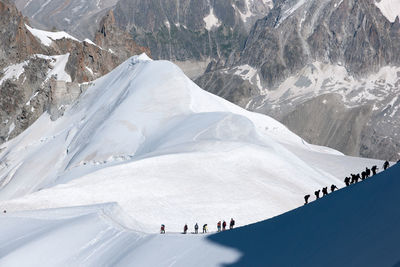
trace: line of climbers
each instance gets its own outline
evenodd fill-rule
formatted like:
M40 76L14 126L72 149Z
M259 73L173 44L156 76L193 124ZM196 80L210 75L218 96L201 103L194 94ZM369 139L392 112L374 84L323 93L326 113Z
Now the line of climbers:
M362 181L370 177L371 175L371 170L372 172L372 176L376 175L379 168L375 165L370 168L366 167L365 171L362 171L360 176L360 173L356 174L351 174L350 177L346 177L344 180L345 185L348 186L351 184L355 184L356 183L360 180ZM385 161L382 167L383 167L383 170L386 170L390 165L388 161Z
M362 181L371 176L371 170L372 172L372 176L377 174L378 167L375 165L370 168L366 167L365 171L362 171L361 174L351 174L351 177L346 177L344 180L345 185L347 186L357 183L360 179ZM219 221L217 224L217 232L221 232L221 225L222 227L222 231L225 231L227 225L226 221ZM328 187L323 187L322 190L323 196L328 195ZM388 161L385 161L383 165L384 170L388 169L390 165ZM231 217L230 225L230 229L234 229L233 228L235 224L235 221ZM305 201L304 205L308 204L308 201L311 195L305 195L304 197ZM319 199L321 190L314 191L317 200ZM203 224L203 234L208 232L207 224ZM160 233L165 235L165 226L166 225L162 224ZM330 187L331 192L334 192L338 187L332 184ZM196 223L194 227L195 232L193 233L198 234L199 225ZM187 224L185 224L183 234L186 234L188 230ZM399 159L396 163L400 163Z
M226 229L227 224L226 221L223 221L222 224L220 220L217 224L217 232L221 232L221 225L222 227L222 231L225 231ZM230 221L229 229L233 229L233 228L235 224L235 221L232 217ZM166 227L163 223L161 226L160 234L165 234ZM198 234L198 232L199 226L197 222L194 226L194 234ZM205 224L203 226L203 233L207 233L208 231L208 226L209 225ZM183 234L187 234L188 228L187 224L186 223L183 230Z
M328 194L328 187L323 187L322 190L323 196L329 195ZM320 195L321 190L318 190L314 192L314 193L316 197L316 199L319 199L320 198L319 193ZM331 190L331 192L334 192L337 188L338 190L337 186L332 184L330 188ZM303 198L305 199L305 203L304 205L308 204L308 201L310 197L310 195L307 195Z
M372 176L376 175L378 168L375 164L370 170L367 166L365 170L366 171L362 171L361 174L351 174L351 177L346 177L344 180L345 185L348 186L351 184L356 184L359 180L363 180L362 181L371 176L371 172L372 170ZM329 195L328 194L328 187L324 187L322 190L323 196ZM388 161L385 161L383 165L383 169L386 170L390 165ZM318 190L314 192L316 199L319 199L321 190ZM305 203L304 205L308 204L308 201L311 195L307 195L303 198L305 199ZM334 192L335 189L339 189L335 185L331 185L331 192ZM396 163L400 163L400 159L399 161Z

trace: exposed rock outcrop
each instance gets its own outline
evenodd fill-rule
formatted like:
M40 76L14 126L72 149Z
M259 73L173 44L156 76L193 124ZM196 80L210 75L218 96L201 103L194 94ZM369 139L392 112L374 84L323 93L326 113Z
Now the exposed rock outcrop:
M41 46L30 32L26 30L25 25L27 21L12 3L8 0L2 0L0 3L0 33L2 37L0 39L0 67L1 69L10 64L21 62L29 56L41 51Z
M105 17L101 20L99 29L95 36L94 42L103 48L116 55L122 60L126 59L133 55L138 54L145 53L149 56L151 56L151 52L148 48L137 45L130 34L122 30L116 25L113 11L111 9Z
M202 0L194 1L184 0L174 1L164 0L160 1L152 0L140 0L136 1L120 0L113 10L116 23L118 27L131 34L133 38L139 45L150 48L153 59L166 59L177 63L189 77L193 78L204 72L209 62L213 59L217 60L228 61L234 53L242 48L249 31L255 20L266 15L272 6L272 1L266 0L226 0L216 1Z

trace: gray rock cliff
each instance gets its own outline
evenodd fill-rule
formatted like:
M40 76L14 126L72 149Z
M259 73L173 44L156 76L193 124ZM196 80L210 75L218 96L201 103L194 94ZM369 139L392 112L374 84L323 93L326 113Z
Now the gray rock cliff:
M222 64L211 64L204 75L195 80L199 85L248 109L270 115L285 123L289 128L309 142L332 147L351 155L396 160L400 157L400 117L399 108L400 79L398 66L400 66L400 24L398 19L392 23L383 15L372 0L313 0L309 1L295 0L277 0L268 16L257 21L246 40L244 48L229 61ZM320 97L331 94L341 96L328 99L322 103Z

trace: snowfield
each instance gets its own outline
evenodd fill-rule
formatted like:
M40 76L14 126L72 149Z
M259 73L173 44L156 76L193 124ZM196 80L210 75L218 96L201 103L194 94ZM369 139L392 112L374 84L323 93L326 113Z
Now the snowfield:
M149 244L162 247L162 262L157 262L157 266L170 266L177 262L181 265L203 256L192 247L172 257L175 247L165 247L164 238L183 249L193 242L189 237L178 235L150 235L158 232L161 224L166 224L168 232L180 232L186 222L192 228L197 221L201 227L206 222L210 231L215 231L217 221L235 218L238 227L272 217L302 205L304 195L331 183L343 187L343 178L351 172L358 172L374 164L382 165L382 161L347 157L334 150L309 144L270 117L247 111L203 90L196 85L175 65L166 61L153 61L144 55L129 59L107 75L93 82L86 92L55 122L46 114L42 115L31 127L14 139L0 146L0 210L7 210L0 231L0 262L8 266L21 266L32 264L29 256L55 255L35 264L44 266L69 265L100 266L98 264L125 266L123 258L135 259L136 266L142 266L150 260L142 244L153 250ZM241 256L236 250L213 245L209 248L202 252L210 255L210 266L235 261ZM52 246L54 242L67 239L59 248ZM199 237L194 237L199 243L210 242ZM219 251L225 251L223 259L218 256Z

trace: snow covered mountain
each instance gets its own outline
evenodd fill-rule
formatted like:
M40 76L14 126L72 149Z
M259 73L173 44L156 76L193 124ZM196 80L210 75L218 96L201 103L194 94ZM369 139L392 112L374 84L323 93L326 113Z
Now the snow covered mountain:
M50 32L33 28L27 24L27 20L9 0L0 0L0 30L3 37L0 41L0 144L16 136L32 124L42 114L47 111L51 114L53 119L61 115L67 105L77 98L86 87L85 83L104 75L131 56L143 53L146 49L138 46L131 40L125 39L125 43L129 45L129 49L125 50L125 54L119 53L118 55L100 47L89 40L80 41L66 32Z
M363 1L347 0L284 0L196 1L138 1L120 0L101 12L110 11L102 18L101 28L97 33L96 44L124 56L131 46L125 38L133 36L136 41L150 49L153 58L172 60L181 67L190 78L195 79L199 86L247 109L269 115L282 122L308 142L331 147L348 155L397 160L400 152L398 110L399 103L397 69L400 65L399 34L400 23L395 18L400 13L397 1L387 0L367 0ZM54 1L48 1L45 8L57 13L59 8ZM88 1L82 13L87 12L94 8L92 1ZM318 122L318 128L326 130L322 133L311 129L314 122ZM32 0L26 8L37 6L41 0ZM63 6L83 5L73 1ZM68 15L78 17L81 11ZM332 77L332 72L340 76ZM326 99L330 104L325 106Z
M238 219L239 225L251 223L279 214L302 204L304 195L320 187L334 184L341 185L343 177L352 172L357 172L380 161L347 157L332 149L310 145L273 119L263 115L249 112L201 89L185 76L178 67L167 61L153 61L144 55L130 59L105 76L95 81L70 108L66 110L63 117L52 122L48 113L44 114L29 128L17 137L0 146L0 191L1 207L10 211L56 208L116 202L134 219L134 229L149 232L156 232L160 224L165 223L172 231L179 231L185 222L213 222L233 216Z

